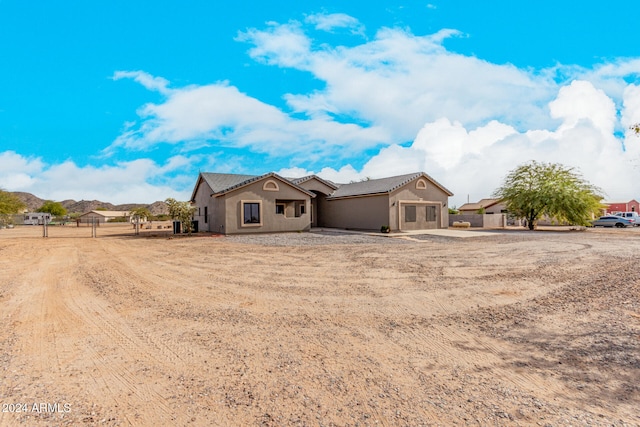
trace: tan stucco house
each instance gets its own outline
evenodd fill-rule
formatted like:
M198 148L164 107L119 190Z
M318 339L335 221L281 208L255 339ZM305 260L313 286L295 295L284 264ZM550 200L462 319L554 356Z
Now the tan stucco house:
M448 199L452 193L423 172L410 174L345 184L337 184L313 175L300 178L285 178L273 173L259 176L211 173L200 173L192 194L191 203L196 209L194 216L199 230L228 234L237 234L262 232L305 231L313 227L329 227L349 229L378 230L385 224L393 231L444 228L448 228Z
M506 213L506 204L500 199L490 198L486 198L474 203L466 203L461 206L457 210L462 214L474 214L479 212L477 211L483 210L487 214L493 214Z

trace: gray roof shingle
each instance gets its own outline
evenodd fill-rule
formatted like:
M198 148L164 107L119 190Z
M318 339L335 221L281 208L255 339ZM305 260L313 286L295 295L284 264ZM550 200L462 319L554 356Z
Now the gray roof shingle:
M321 178L316 175L307 175L307 176L295 178L285 178L288 180L292 182L297 185L299 185L303 183L312 179L315 179L324 184L334 189L338 188L339 184L337 184L331 181L324 179Z
M224 192L252 181L261 177L254 175L230 174L214 173L201 173L201 175L210 187L214 194Z
M392 192L397 189L419 177L423 176L450 195L453 194L428 175L422 172L377 179L374 179L346 184L339 184L329 181L323 180L313 175L299 178L283 178L273 172L258 176L253 175L212 173L203 173L199 174L205 182L209 185L214 195L228 192L234 189L269 176L277 177L289 183L300 190L313 196L314 195L298 185L314 177L328 184L336 189L327 199L346 197L362 196ZM194 198L196 189L194 188L192 199Z
M228 192L256 181L269 177L277 178L285 182L311 197L315 197L315 195L291 181L281 177L278 175L272 172L262 175L225 174L217 173L205 173L203 172L199 174L203 180L208 184L212 191L212 195L217 195ZM191 200L193 201L194 199L197 186L193 191Z
M385 178L368 180L346 184L341 184L336 191L329 196L329 198L349 197L387 193L391 192L403 186L417 178L423 176L449 194L452 195L452 193L426 174L422 172L402 175Z

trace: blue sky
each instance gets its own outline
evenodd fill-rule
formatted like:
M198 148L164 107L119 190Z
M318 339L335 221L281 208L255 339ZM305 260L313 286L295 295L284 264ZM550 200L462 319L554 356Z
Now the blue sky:
M289 177L314 173L339 183L424 170L453 192L452 206L490 196L509 170L528 160L551 161L578 168L585 178L602 188L610 201L640 198L640 139L627 131L630 124L640 121L640 58L635 1L582 2L579 8L569 2L457 1L283 1L261 2L157 1L61 2L0 0L0 187L13 191L27 191L48 199L98 199L115 203L150 202L171 197L187 200L199 171L258 174L274 171Z

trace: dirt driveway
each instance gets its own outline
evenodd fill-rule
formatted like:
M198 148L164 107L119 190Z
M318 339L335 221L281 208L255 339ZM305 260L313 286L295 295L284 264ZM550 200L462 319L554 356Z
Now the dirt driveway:
M134 237L128 228L102 228L93 240L88 229L51 227L47 240L36 227L0 231L0 426L26 425L297 426L565 425L640 426L640 234L632 230L590 230L582 232L510 232L465 239L416 235L409 240L357 235L303 233L249 237Z

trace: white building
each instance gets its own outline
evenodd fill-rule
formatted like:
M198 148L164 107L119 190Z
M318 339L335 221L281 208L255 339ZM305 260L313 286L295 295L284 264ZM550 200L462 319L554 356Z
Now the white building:
M46 222L47 224L51 222L52 217L50 213L34 212L30 213L29 212L24 214L23 220L23 224L28 225L41 225Z

